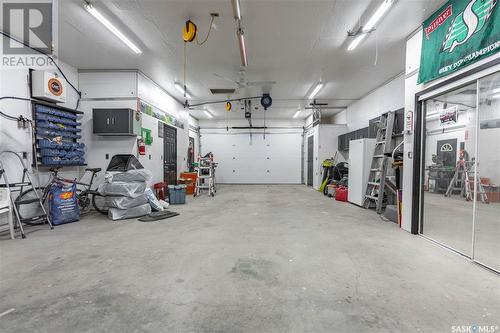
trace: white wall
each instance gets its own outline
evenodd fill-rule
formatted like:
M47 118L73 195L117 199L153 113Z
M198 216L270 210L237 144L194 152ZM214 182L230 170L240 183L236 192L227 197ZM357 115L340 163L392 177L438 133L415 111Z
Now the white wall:
M338 150L338 136L347 132L347 125L335 125L321 124L311 128L305 133L303 143L304 147L303 166L304 164L303 176L306 183L307 181L307 171L308 141L309 137L314 136L313 165L313 188L317 190L320 187L323 176L323 170L322 163L325 159L329 159L335 156L335 155ZM345 159L339 152L336 156L337 163L345 161Z
M196 120L192 119L190 120L189 112L180 102L175 99L163 89L146 76L139 72L138 79L138 97L142 100L156 107L161 110L166 112L180 120L184 123L184 129L177 128L177 165L178 173L188 170L187 161L187 155L189 144L189 126L190 122L196 126ZM156 119L155 123L159 123Z
M183 106L152 81L137 71L85 71L80 73L80 85L85 97L81 104L81 109L84 113L83 123L82 127L87 146L87 159L89 166L94 167L106 168L112 156L116 154L135 154L144 167L153 173L152 183L163 181L163 139L158 136L158 128L160 120L142 113L142 127L152 130L153 143L146 146L146 155L142 156L138 155L136 137L110 137L94 135L92 128L92 108L126 108L137 109L137 97L184 122L184 129L177 128L177 155L178 173L182 172L187 170L187 157L189 125L197 126L196 119L189 119L188 112L184 110ZM110 159L105 159L107 154Z
M194 161L196 161L196 159L199 153L200 153L199 148L200 143L199 126L199 120L190 115L189 118L189 137L193 137L195 142L194 149Z
M16 122L0 117L0 151L12 150L19 153L26 152L28 155L27 165L31 172L32 156L32 142L30 129L25 129L19 128ZM29 98L30 96L28 81L28 69L0 69L0 96L11 96ZM26 101L10 100L0 100L0 110L5 113L17 117L21 115L30 119L32 119L31 103ZM0 157L11 182L18 180L23 175L18 160L14 157L4 154ZM78 89L78 74L76 69L60 61L59 65L65 73L69 81L72 82ZM78 96L77 93L68 86L67 89L67 102L61 105L71 108L75 108ZM69 178L74 178L78 177L83 168L73 167L65 167L63 172L61 172L61 176ZM33 180L38 181L42 184L46 183L48 175L45 169L40 169L40 175Z
M369 126L368 125L369 120L377 117L386 112L396 110L404 107L404 94L405 84L404 75L401 74L368 94L359 100L348 106L346 110L339 113L334 116L334 124L347 124L347 132L349 132Z
M424 84L417 84L418 74L420 63L422 36L422 29L409 38L407 42L405 78L405 111L415 111L415 95L419 92L436 85L444 81L457 76L492 60L500 57L500 53L479 61L474 64L443 78ZM404 137L405 147L404 164L403 175L404 173L403 186L403 212L402 227L404 230L411 231L412 199L412 190L414 185L412 181L413 173L413 153L414 155L413 142L414 138L413 133L406 133ZM486 75L500 70L500 65L497 65L474 75L457 81L451 85L440 88L434 92L435 94L446 91L472 81Z

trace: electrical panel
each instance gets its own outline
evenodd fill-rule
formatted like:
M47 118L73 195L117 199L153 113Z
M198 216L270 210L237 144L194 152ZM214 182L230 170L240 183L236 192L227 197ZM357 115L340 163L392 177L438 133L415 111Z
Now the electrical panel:
M39 70L41 71L31 71L31 77L32 97L34 98L43 100L55 103L62 103L66 102L66 95L67 83L65 79L52 72Z

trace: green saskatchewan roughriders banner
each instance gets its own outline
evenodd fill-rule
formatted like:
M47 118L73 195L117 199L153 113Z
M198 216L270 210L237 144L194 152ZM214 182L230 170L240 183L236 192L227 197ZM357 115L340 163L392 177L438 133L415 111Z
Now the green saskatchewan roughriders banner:
M418 83L424 83L445 76L463 68L479 60L494 54L500 50L500 19L499 0L450 0L428 19L423 23L423 40Z

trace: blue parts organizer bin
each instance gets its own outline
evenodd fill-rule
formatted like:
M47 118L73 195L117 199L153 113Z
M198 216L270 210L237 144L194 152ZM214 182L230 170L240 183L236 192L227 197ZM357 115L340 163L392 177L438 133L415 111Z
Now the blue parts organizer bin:
M168 185L169 195L169 203L172 204L185 204L186 200L186 185Z
M82 112L59 106L51 103L37 101L33 103L33 118L37 121L35 122L36 140L36 155L41 166L70 166L85 165L85 159L84 144L79 142L81 129L79 128L81 124L78 120L78 114L82 114ZM57 137L63 138L61 140L53 140Z

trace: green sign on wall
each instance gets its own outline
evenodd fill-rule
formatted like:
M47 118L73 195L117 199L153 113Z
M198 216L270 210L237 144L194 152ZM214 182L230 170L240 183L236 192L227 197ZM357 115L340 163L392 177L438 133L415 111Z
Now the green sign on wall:
M500 16L498 0L450 0L423 23L423 39L418 83L424 83L448 75L477 61L497 53L500 49Z

